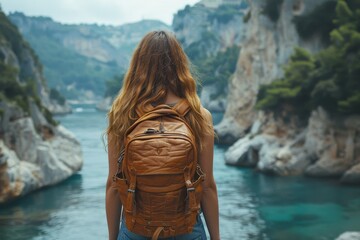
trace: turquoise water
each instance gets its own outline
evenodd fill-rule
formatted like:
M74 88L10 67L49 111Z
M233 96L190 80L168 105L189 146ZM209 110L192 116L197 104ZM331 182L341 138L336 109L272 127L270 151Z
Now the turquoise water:
M342 232L354 230L360 231L360 187L343 186L332 180L322 180L297 177L279 177L260 174L251 169L243 169L226 166L223 159L224 149L216 145L215 149L214 170L218 188L220 205L220 219L222 239L273 239L318 240L333 239ZM75 134L82 144L85 162L82 171L60 184L37 191L10 204L0 207L0 240L41 239L47 240L60 239L70 240L74 239L107 239L107 230L104 206L105 192L105 184L107 172L107 158L101 138L101 134L106 126L105 114L98 112L90 105L75 106L75 113L57 119ZM214 121L220 121L221 115L214 114Z

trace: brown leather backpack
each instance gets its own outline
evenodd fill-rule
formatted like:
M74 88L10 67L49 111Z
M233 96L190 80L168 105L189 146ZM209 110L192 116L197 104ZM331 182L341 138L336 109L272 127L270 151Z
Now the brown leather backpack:
M127 228L137 234L155 239L159 237L168 237L192 232L193 227L200 210L200 204L202 189L201 183L205 177L198 164L195 137L184 117L190 109L187 101L182 99L173 108L164 104L160 104L147 113L138 113L139 119L127 130L124 142L124 148L120 160L119 169L114 178L114 186L118 189L123 208Z

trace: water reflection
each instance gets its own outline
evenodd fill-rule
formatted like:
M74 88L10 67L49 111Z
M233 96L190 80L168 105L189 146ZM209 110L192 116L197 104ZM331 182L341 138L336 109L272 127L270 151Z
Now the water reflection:
M0 206L0 239L24 239L25 235L29 240L36 236L43 235L45 231L42 231L41 227L49 224L52 219L57 217L57 212L63 211L67 208L71 207L75 207L81 203L78 198L73 197L81 194L82 190L82 177L79 173L54 187L49 187L35 192L11 203Z
M222 239L232 239L236 236L237 239L267 239L263 231L264 227L264 223L259 214L257 208L257 200L256 196L252 195L249 183L248 174L242 170L224 165L223 160L223 156L225 149L216 146L214 160L216 170L214 174L217 183L220 209L220 220Z

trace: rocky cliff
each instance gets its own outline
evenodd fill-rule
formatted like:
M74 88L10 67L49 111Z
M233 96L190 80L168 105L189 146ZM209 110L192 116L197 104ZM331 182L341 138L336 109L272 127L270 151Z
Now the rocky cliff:
M37 95L40 99L43 105L53 113L56 114L62 114L71 112L71 108L69 106L66 102L59 102L58 99L51 98L50 91L44 78L42 72L43 70L38 58L33 51L29 46L25 47L21 47L24 41L20 37L18 32L12 29L5 18L5 17L1 11L2 17L1 15L2 27L3 27L2 31L3 35L6 35L8 42L2 37L0 47L1 57L1 61L11 67L16 71L18 71L18 81L23 83L31 81ZM28 45L26 42L24 45ZM10 45L13 48L9 48Z
M50 98L45 79L42 74L42 66L35 54L16 28L6 17L4 13L0 10L0 131L0 203L26 194L36 189L57 183L69 177L80 169L83 161L80 144L72 134L54 120L49 110L59 113L64 111L64 107L61 107Z
M185 51L194 65L194 71L202 84L201 94L201 101L204 106L212 111L224 111L226 107L227 84L230 76L234 71L237 56L245 35L243 19L248 5L245 3L235 6L229 5L221 5L216 8L208 8L201 4L195 4L193 7L187 6L174 15L172 27L177 37L180 41Z
M228 99L228 106L223 120L215 128L222 142L230 144L234 143L228 150L225 157L227 163L239 166L255 167L260 171L273 174L284 175L304 174L308 176L319 177L333 177L338 178L344 183L360 183L360 116L356 114L344 114L326 111L320 106L313 110L307 120L301 119L300 109L294 109L288 106L279 111L273 111L254 110L260 86L268 84L284 75L282 66L287 63L294 50L294 46L300 46L314 53L326 47L322 38L318 34L305 39L299 35L293 20L294 16L299 16L310 13L316 7L328 1L284 1L279 4L277 19L271 19L263 12L267 1L259 1L255 0L250 2L251 17L247 29L247 34L238 59L236 71L229 86L230 92ZM323 93L327 90L323 87Z
M320 106L317 110L313 111L309 119L306 127L302 126L295 115L284 115L275 117L273 113L266 114L262 111L257 113L255 122L252 125L250 132L233 144L226 153L225 158L227 163L231 165L251 167L255 167L262 172L280 175L293 175L304 174L315 177L333 177L338 178L345 183L360 183L360 139L359 135L360 129L360 116L339 117L335 119L330 118L326 110L325 112Z
M171 29L165 24L156 20L145 20L134 23L125 24L120 26L89 24L62 24L53 20L48 17L30 17L18 12L8 15L12 22L17 25L20 31L38 54L40 59L44 65L44 73L49 82L49 86L58 90L65 95L66 99L79 100L88 100L101 99L104 94L105 88L105 81L109 80L115 75L120 75L127 67L132 53L136 45L145 34L151 30L164 29Z
M263 0L249 0L250 9L249 12L249 18L246 27L245 39L243 41L241 50L237 62L236 71L230 81L229 88L228 103L223 121L216 128L217 132L222 142L230 144L240 137L244 136L245 132L249 129L256 119L256 113L254 109L259 88L262 84L267 84L282 76L283 72L282 67L289 59L294 50L294 46L300 46L312 52L318 51L324 47L319 36L315 36L310 39L304 40L300 36L293 21L293 17L304 15L312 11L318 5L327 0L312 1L310 0L295 0L281 1L278 11L278 19L275 21L271 20L263 11L267 1Z

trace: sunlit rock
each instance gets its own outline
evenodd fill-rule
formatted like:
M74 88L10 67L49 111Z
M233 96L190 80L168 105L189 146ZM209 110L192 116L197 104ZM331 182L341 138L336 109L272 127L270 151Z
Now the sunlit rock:
M354 166L345 172L341 179L342 184L343 183L356 184L360 184L360 163L358 163L358 164Z
M0 183L1 187L0 196L0 202L4 202L26 194L36 189L46 186L55 184L69 177L73 174L81 169L83 161L80 144L70 132L60 125L53 127L54 131L44 138L35 130L33 121L30 117L26 117L15 120L10 123L9 128L4 134L4 140L0 139Z
M343 233L337 238L335 239L338 240L359 240L360 238L360 232L347 232Z

